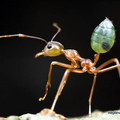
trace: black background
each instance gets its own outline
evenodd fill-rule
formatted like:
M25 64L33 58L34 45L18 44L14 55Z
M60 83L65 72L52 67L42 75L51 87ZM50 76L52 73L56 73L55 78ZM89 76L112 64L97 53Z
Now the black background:
M116 31L116 41L113 47L110 52L101 55L97 66L111 58L117 57L116 58L120 59L120 1L89 1L79 2L71 1L67 2L41 1L23 1L9 0L5 0L0 2L0 35L20 33L37 36L39 36L49 41L52 37L56 31L56 30L52 25L53 22L57 22L62 29L61 33L54 39L60 42L64 45L65 49L76 49L82 57L87 58L93 59L95 52L91 49L90 42L90 38L93 31L96 26L107 17L112 21L115 27ZM52 73L52 86L49 90L47 98L41 102L38 101L38 98L44 95L48 72L50 63L55 60L56 61L60 61L66 63L70 63L63 55L53 58L41 56L37 59L34 58L34 55L39 52L45 47L45 43L41 41L32 39L14 37L16 38L8 38L0 39L0 116L19 115L26 113L36 113L40 111L44 108L50 108L52 103L61 79L64 73L65 69L58 66L54 66ZM55 111L66 116L78 116L83 115L88 113L88 100L91 87L92 83L93 75L87 74L89 73L79 74L71 73L68 80L67 84L64 89L55 107ZM120 103L120 80L116 69L111 71L98 75L97 81L94 92L92 106L92 110L98 109L103 111L110 110L119 109Z

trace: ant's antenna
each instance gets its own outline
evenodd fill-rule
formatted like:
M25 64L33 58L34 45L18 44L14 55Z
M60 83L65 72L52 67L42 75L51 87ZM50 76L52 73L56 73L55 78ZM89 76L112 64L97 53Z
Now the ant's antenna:
M33 36L22 34L18 33L20 34L7 35L4 35L0 36L0 38L13 37L23 37L35 39L40 40L46 43L47 45L47 41L44 39L39 37Z
M61 30L61 28L56 24L58 23L53 23L53 25L56 29L57 27L57 31L53 37L52 37L51 41L53 41L53 40L58 34Z

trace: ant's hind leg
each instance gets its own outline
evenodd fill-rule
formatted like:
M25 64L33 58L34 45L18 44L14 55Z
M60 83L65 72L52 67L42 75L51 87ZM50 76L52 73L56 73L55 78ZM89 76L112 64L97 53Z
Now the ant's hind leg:
M91 116L91 105L93 93L96 81L97 73L94 73L94 77L92 86L89 98L89 116ZM79 73L84 73L85 71L84 70L76 69L72 69L71 73L72 72Z
M119 78L120 76L120 64L117 58L112 58L114 59L111 59L101 65L97 68L96 69L95 71L98 73L102 73L116 68L118 69ZM117 64L110 67L104 68L106 66L112 63L115 62ZM102 69L103 68L105 69Z
M96 81L97 73L94 73L94 77L92 86L89 98L89 116L91 116L91 105L93 93Z

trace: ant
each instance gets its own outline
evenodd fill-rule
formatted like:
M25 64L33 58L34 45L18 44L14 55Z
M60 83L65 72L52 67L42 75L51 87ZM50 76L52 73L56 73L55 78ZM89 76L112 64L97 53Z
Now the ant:
M19 34L7 35L0 36L0 38L11 37L17 37L15 36L22 37L31 38L40 40L44 41L47 45L44 47L43 51L36 54L35 57L36 58L42 55L47 56L54 57L63 54L70 62L71 60L71 64L62 63L62 62L53 61L50 65L49 73L48 76L48 80L46 86L45 95L41 98L38 100L44 100L47 95L48 89L48 87L51 87L51 76L52 68L55 64L56 65L67 68L64 74L60 84L57 92L50 110L53 111L55 107L57 101L64 87L71 72L78 73L83 73L87 72L94 75L93 82L89 98L89 115L91 115L91 105L93 93L96 81L97 75L98 73L102 73L113 69L118 68L118 72L120 77L120 66L119 62L117 58L113 58L109 60L108 61L103 63L103 64L96 68L95 66L99 59L100 55L100 53L104 53L102 49L107 50L104 52L107 52L110 48L110 43L104 42L103 42L101 51L97 49L101 48L98 46L96 50L97 52L94 56L94 61L92 61L89 59L82 58L77 51L73 49L69 49L65 50L63 45L59 42L55 41L53 41L54 39L58 34L61 30L61 28L55 23L53 23L53 25L56 29L57 27L57 31L52 38L50 42L48 42L44 39L39 37L31 36L23 34ZM110 26L113 27L113 26L110 20L106 18L99 26L101 29L105 29ZM105 67L114 62L117 64L112 66L105 68L103 67ZM112 39L110 40L114 41L114 39ZM94 44L92 48L94 49ZM100 27L103 26L105 27ZM94 33L93 36L94 38ZM92 47L92 42L91 45ZM101 44L100 42L99 44ZM95 31L94 32L95 34ZM99 40L99 37L98 38ZM93 40L92 41L93 43ZM112 48L112 45L111 46Z

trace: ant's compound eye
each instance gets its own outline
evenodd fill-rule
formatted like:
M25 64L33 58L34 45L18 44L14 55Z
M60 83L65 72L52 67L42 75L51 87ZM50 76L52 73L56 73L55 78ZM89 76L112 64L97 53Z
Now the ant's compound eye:
M50 44L46 47L49 49L52 48L52 44Z

